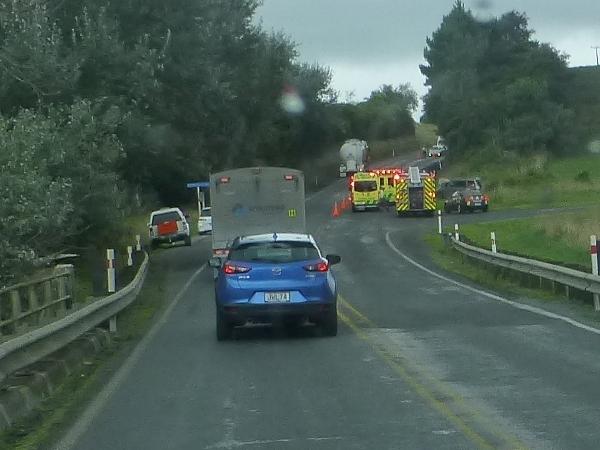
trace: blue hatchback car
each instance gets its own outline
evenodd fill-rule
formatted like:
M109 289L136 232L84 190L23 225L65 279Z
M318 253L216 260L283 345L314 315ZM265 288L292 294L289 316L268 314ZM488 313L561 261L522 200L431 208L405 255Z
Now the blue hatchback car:
M323 257L313 237L307 234L286 233L278 234L274 233L240 237L233 242L227 258L223 263L217 258L210 259L210 266L218 269L215 288L216 314L216 332L218 341L230 338L234 327L243 325L248 322L259 323L276 323L308 319L321 327L325 335L333 336L337 335L337 294L336 281L329 267L340 262L341 258L335 254Z

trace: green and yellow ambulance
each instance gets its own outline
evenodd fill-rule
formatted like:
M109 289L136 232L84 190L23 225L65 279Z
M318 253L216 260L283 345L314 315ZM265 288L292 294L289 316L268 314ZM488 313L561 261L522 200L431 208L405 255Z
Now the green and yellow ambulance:
M374 172L356 172L353 176L350 185L350 192L353 212L360 211L364 211L368 209L379 209L381 196L380 189L379 176Z

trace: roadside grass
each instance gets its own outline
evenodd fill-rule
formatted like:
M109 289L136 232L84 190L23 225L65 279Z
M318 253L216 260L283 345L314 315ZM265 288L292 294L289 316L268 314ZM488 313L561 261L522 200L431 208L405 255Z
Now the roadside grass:
M380 141L369 142L370 154L371 161L378 161L391 158L395 156L400 156L413 154L417 154L420 147L416 136L407 136L405 137Z
M433 124L424 123L420 123L416 125L415 131L415 135L420 149L422 146L429 147L437 143L438 130L437 126Z
M481 285L503 293L541 298L548 300L558 300L557 296L549 292L523 287L519 282L504 276L499 272L494 272L479 263L471 261L452 248L447 246L439 235L431 233L425 236L425 242L429 245L433 262L446 271L458 274Z
M33 414L17 423L10 429L0 433L0 450L32 450L51 447L84 410L88 403L95 397L132 349L154 323L154 318L167 306L167 297L165 293L165 273L160 269L151 267L149 274L137 300L118 316L118 334L112 345L88 361L72 374L57 388L49 399L43 401Z
M496 209L582 206L600 204L600 155L589 154L566 158L550 158L543 154L526 157L519 157L509 154L488 155L483 153L466 156L460 161L454 162L440 172L440 177L447 178L466 176L481 176L484 189L491 197L491 206Z
M530 303L532 299L542 301L549 307L550 311L557 309L559 312L573 314L579 319L596 327L600 322L600 315L594 311L593 305L589 295L578 293L573 290L574 298L568 299L563 295L553 292L551 283L545 280L541 289L539 285L539 280L524 275L520 276L508 270L487 265L464 256L444 243L439 235L431 233L425 236L424 240L429 245L431 258L436 265L448 272L456 274L483 287L521 302Z
M491 249L490 233L495 231L498 251L562 265L589 270L590 264L589 249L589 238L593 220L591 215L600 216L597 210L587 212L567 213L527 218L462 225L460 231L462 236L475 245L484 248Z

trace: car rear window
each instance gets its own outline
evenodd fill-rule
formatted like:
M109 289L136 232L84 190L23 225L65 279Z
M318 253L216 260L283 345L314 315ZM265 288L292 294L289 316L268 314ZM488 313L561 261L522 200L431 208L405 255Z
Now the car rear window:
M231 250L229 256L229 260L242 261L250 261L272 263L282 263L316 259L320 258L319 252L315 246L310 243L304 242L275 242L253 243L243 244Z
M376 191L378 190L376 181L355 181L354 190L357 192L371 192Z
M157 225L164 222L171 221L176 221L181 220L181 218L177 212L173 211L174 212L168 212L157 214L153 216L152 223L153 225Z

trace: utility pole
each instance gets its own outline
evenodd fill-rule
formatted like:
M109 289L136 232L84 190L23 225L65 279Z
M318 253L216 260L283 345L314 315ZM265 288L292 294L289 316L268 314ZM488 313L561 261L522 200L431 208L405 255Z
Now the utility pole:
M599 66L600 66L599 53L600 46L592 46L591 48L595 50L596 58L596 65Z

